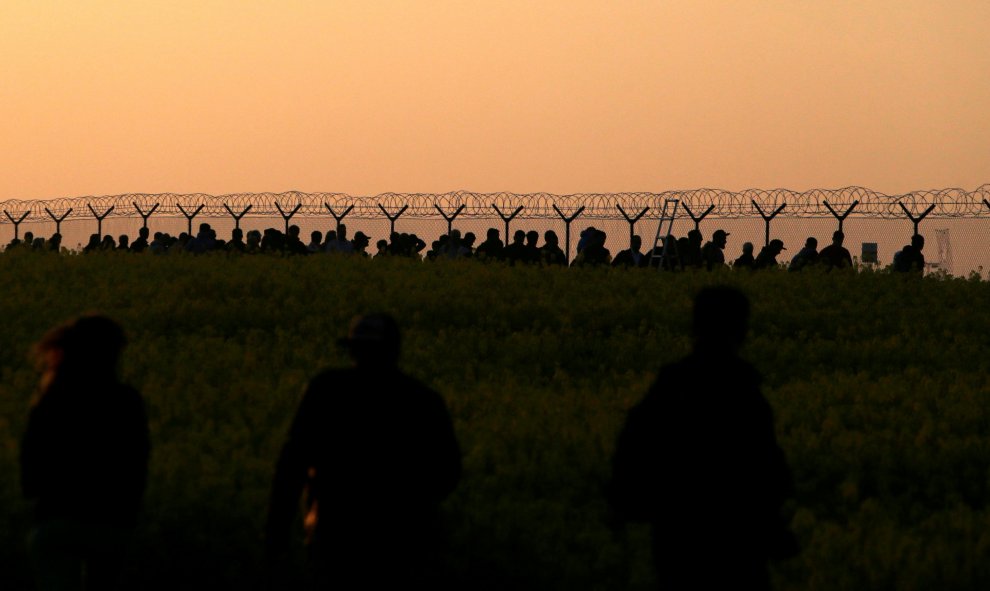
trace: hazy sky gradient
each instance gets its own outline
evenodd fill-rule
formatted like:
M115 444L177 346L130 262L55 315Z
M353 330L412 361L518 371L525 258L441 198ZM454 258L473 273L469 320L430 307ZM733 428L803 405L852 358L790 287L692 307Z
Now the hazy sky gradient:
M0 8L0 200L141 192L341 191L356 194L448 190L586 192L716 187L729 189L864 186L887 192L958 186L969 189L990 181L990 2L958 0L598 2L567 1L432 2L72 1L6 0Z

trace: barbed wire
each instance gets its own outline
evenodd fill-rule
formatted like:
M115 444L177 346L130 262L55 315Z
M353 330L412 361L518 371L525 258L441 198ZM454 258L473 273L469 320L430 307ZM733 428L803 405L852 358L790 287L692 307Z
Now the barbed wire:
M239 193L226 195L161 193L157 194L134 193L109 196L87 196L37 200L9 200L0 202L0 223L41 218L141 217L154 209L155 216L188 216L194 212L205 217L228 217L242 214L251 217L283 217L290 213L304 217L338 217L351 207L348 217L359 219L380 218L383 214L394 215L404 208L403 217L422 218L457 215L469 218L497 218L496 208L507 216L520 207L518 218L541 219L569 215L584 207L581 217L603 219L621 218L619 207L633 217L648 207L645 218L659 218L666 200L676 199L697 215L709 210L712 218L761 218L761 211L769 213L783 206L782 217L798 218L831 217L830 207L840 215L852 208L850 217L903 219L908 211L916 217L931 208L930 218L970 218L990 216L990 184L984 184L972 191L956 188L913 191L902 194L890 195L862 187L797 191L786 189L749 189L742 191L714 189L673 190L656 193L647 192L555 194L545 192L525 194L507 192L481 193L462 191L443 193L384 193L372 196L358 196L328 192Z

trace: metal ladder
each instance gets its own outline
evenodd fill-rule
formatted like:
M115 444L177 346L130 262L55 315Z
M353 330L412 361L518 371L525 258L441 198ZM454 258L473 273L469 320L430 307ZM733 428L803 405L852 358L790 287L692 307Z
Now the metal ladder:
M662 269L670 254L676 253L676 246L672 253L668 253L668 249L671 247L669 239L671 235L672 225L674 221L679 203L679 199L666 199L658 223L654 244L650 252L650 258L647 264L652 265L657 261L657 270ZM661 239L662 233L663 235L663 248L659 253L657 252ZM663 233L663 226L666 221L667 225L667 231Z

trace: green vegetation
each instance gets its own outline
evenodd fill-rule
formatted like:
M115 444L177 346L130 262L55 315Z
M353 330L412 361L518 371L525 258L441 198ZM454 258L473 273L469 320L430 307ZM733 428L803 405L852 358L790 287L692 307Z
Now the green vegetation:
M5 291L0 304L0 472L8 476L0 481L0 588L21 588L29 577L22 547L31 513L19 494L17 450L36 376L25 352L49 327L83 311L101 310L123 323L131 336L121 372L147 399L153 446L149 489L127 577L136 588L178 588L193 580L223 588L254 588L262 571L260 536L274 462L305 383L319 367L346 363L334 343L355 314L373 310L391 311L405 328L404 368L444 393L455 419L467 469L462 484L445 506L451 535L450 570L469 587L564 589L645 588L650 584L647 531L639 525L614 534L600 492L624 412L644 394L656 368L689 350L690 298L699 287L716 282L737 283L754 301L753 333L744 353L766 376L765 393L775 410L779 437L799 485L792 523L805 549L800 557L774 567L779 589L970 589L990 586L990 334L990 284L975 280L904 277L887 274L662 274L634 271L509 268L464 262L418 264L405 260L366 261L329 257L275 259L264 257L47 256L24 252L0 256Z

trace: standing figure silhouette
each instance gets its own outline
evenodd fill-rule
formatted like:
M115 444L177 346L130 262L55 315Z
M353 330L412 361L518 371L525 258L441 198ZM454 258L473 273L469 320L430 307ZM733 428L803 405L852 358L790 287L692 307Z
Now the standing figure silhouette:
M664 589L768 589L767 559L796 554L797 544L780 515L781 505L793 490L790 470L776 441L771 408L760 392L759 372L737 355L747 332L749 304L745 296L731 287L704 288L695 299L693 318L695 342L693 351L686 358L662 368L645 398L630 411L617 443L609 492L610 504L624 520L652 523L654 560L659 584Z
M38 589L110 589L116 587L146 484L149 444L148 426L142 399L136 390L117 381L116 366L126 340L121 327L104 316L85 316L48 332L35 349L42 372L40 388L30 414L21 449L21 477L24 496L36 501L34 523L29 538L29 552L36 570Z
M341 341L354 361L354 367L322 371L309 383L276 467L266 533L267 555L277 563L288 547L291 528L304 488L308 488L308 513L305 522L310 530L309 556L316 588L387 588L412 587L413 582L428 580L442 541L439 505L454 489L461 475L461 457L448 410L440 394L398 370L400 339L398 325L389 315L377 314L354 319L348 337Z

